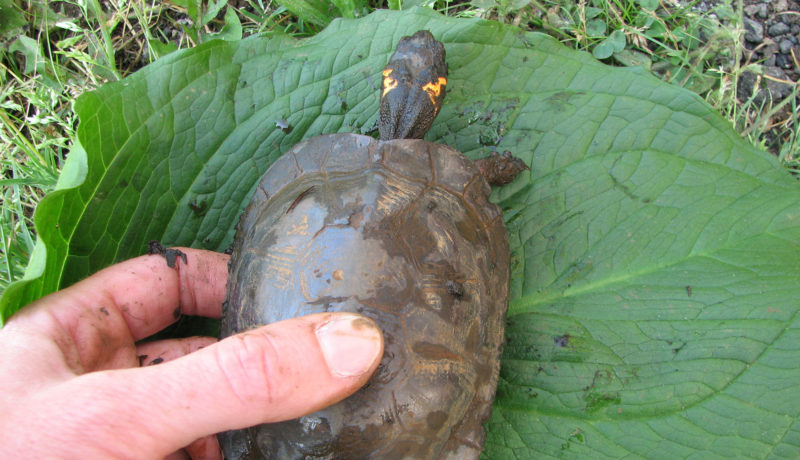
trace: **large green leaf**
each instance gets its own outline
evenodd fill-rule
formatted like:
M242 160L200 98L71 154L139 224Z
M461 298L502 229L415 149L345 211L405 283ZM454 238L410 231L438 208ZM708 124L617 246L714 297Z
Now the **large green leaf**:
M320 35L303 41L254 38L235 43L213 41L188 52L174 53L129 78L82 96L75 106L80 116L79 147L72 152L59 189L43 202L35 216L41 239L26 280L8 289L2 300L3 314L116 261L142 253L148 240L220 250L230 245L234 224L256 181L274 159L300 140L320 133L371 130L377 117L379 72L400 37L426 27L445 43L450 67L447 102L427 138L453 145L475 159L492 149L510 150L530 163L533 171L494 193L508 221L513 257L513 278L506 351L485 453L490 458L529 458L540 455L580 457L800 456L800 324L797 320L800 271L800 189L774 159L751 148L698 97L635 70L611 68L540 35L489 22L449 19L419 8L410 12L378 12L360 20L336 20ZM284 118L292 126L288 133L275 125Z

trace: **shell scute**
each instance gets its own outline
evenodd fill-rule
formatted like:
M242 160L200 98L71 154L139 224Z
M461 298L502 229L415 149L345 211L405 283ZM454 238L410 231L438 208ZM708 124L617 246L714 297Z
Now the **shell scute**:
M431 155L435 174L435 181L443 187L450 189L454 193L459 194L463 193L464 188L469 184L477 177L483 181L479 170L472 161L456 150L448 146L439 144L433 144L436 148L436 153Z
M431 164L430 153L431 147L436 145L425 141L413 139L403 139L386 143L383 149L383 157L381 162L387 169L393 173L416 182L429 183L433 180L433 175L431 169Z

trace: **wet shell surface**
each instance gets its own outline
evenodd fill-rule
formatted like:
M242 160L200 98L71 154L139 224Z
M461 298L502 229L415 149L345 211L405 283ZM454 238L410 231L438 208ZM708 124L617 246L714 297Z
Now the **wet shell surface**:
M477 458L484 443L483 423L489 416L498 378L508 292L509 254L506 233L500 210L488 201L490 189L474 162L448 146L415 139L381 141L350 133L318 136L299 144L275 162L264 176L237 226L221 335L225 336L265 324L313 313L339 311L358 312L375 320L385 334L385 351L380 366L366 386L338 404L299 419L226 433L220 436L227 458L411 458L416 459Z

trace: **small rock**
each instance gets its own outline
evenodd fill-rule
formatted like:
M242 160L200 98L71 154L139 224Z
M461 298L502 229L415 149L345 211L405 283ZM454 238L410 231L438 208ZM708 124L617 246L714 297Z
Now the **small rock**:
M788 10L788 0L776 0L772 2L772 4L773 12L778 13Z
M765 3L761 3L759 4L753 4L745 6L744 9L745 14L749 17L756 17L764 19L768 17L768 5Z
M791 58L790 60L785 54L779 54L775 56L775 66L779 67L783 69L790 69L792 66Z
M784 83L776 80L788 81L789 78L785 71L776 67L768 67L764 69L766 74L775 78L777 80L766 79L767 84L767 88L772 94L774 100L779 100L783 99L791 94L793 90L793 85L790 83ZM781 58L781 55L777 56Z
M763 28L762 24L758 22L748 18L744 18L745 40L749 42L759 43L764 40Z
M744 71L740 76L737 81L737 95L740 101L743 102L747 101L752 95L754 91L756 83L758 82L758 78L756 74L749 71ZM763 103L763 97L762 100Z
M769 40L766 41L766 42L762 44L761 48L764 55L770 55L778 53L779 48L778 44L773 41Z
M747 100L756 92L753 102L758 106L769 100L775 103L783 99L792 93L794 85L788 84L761 76L749 71L744 71L738 81L737 89L739 99L743 102ZM764 72L778 80L787 80L788 76L782 69L775 67L768 67L764 66ZM759 83L759 87L755 89L756 83ZM786 58L782 54L777 56Z
M788 39L784 39L780 41L779 46L780 52L787 55L791 53L791 51L793 44L791 40Z
M774 37L788 33L789 33L791 29L790 26L782 22L778 22L768 27L768 32L770 36Z
M768 19L770 16L769 5L770 7L770 3L769 1L761 4L760 3L761 7L758 13L757 17L761 19Z
M800 33L800 24L793 24L791 28L792 34L796 34L795 35Z

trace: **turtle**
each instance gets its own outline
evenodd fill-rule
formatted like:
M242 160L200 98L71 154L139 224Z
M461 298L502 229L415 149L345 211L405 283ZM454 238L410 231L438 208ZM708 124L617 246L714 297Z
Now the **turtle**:
M444 47L427 29L401 39L383 72L378 123L379 138L347 133L321 135L299 143L273 163L262 178L236 227L220 336L224 337L264 324L313 313L338 311L357 312L374 320L384 333L385 347L380 365L365 387L339 403L298 419L219 434L226 458L332 459L395 458L431 459L479 457L485 438L483 424L490 414L498 380L509 285L509 245L501 209L489 201L490 185L507 183L528 166L505 152L474 162L452 147L423 140L441 107L446 92L447 70Z

